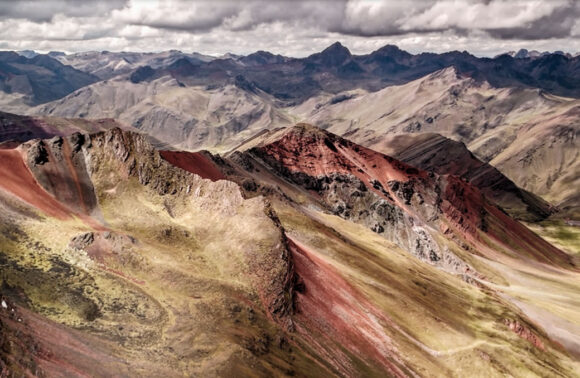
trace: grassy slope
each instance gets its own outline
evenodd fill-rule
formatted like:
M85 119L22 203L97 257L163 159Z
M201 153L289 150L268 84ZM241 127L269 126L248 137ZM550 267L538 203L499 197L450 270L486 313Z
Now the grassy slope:
M20 218L5 225L20 230L14 234L2 232L2 286L20 288L20 294L14 297L17 303L68 327L62 334L68 335L79 330L85 347L79 351L64 348L51 351L47 358L66 361L81 370L104 376L114 370L123 375L230 375L234 372L250 376L274 376L295 371L294 364L304 371L321 371L303 349L290 347L284 331L269 320L252 277L248 263L257 260L280 244L280 233L265 213L262 201L257 199L231 204L224 198L231 196L226 185L223 193L216 191L210 201L174 196L161 197L132 179L119 178L118 167L102 167L95 177L100 204L108 228L116 235L130 235L138 241L133 245L122 246L120 251L104 251L104 263L97 263L82 252L67 247L71 238L91 230L78 220L60 221L48 218ZM118 365L99 366L99 351L113 354L126 365L120 370ZM273 265L271 269L280 269L281 265ZM111 343L119 344L113 350ZM235 211L227 215L223 211Z
M389 318L397 324L395 328L385 325L385 332L392 337L408 364L421 374L440 376L486 376L525 375L554 376L571 374L577 366L556 347L540 335L547 347L544 352L536 349L527 341L520 338L502 323L503 319L518 319L542 336L542 331L527 319L513 306L489 289L481 289L465 283L459 278L440 271L428 265L419 262L389 242L365 228L335 217L309 210L312 219L290 207L278 203L276 208L289 235L311 247L319 257L331 265Z
M64 339L73 335L84 344L84 349L55 349L53 357L73 362L82 370L90 370L104 376L109 368L125 375L173 375L177 374L270 376L293 372L297 375L322 376L345 371L353 375L380 376L385 373L372 355L356 349L358 339L390 340L401 359L398 364L421 375L456 376L572 376L579 367L545 336L540 328L524 316L510 301L538 306L571 323L577 323L577 274L529 264L493 264L482 258L477 269L492 277L495 291L465 283L461 279L424 264L368 229L317 211L304 195L305 211L274 201L274 206L289 237L305 247L324 273L338 280L322 282L329 287L345 280L349 295L356 296L344 315L372 328L368 329L330 322L300 308L309 295L309 289L299 296L297 322L299 332L289 335L269 320L251 276L251 262L280 245L280 231L264 213L263 199L236 200L236 188L224 182L200 185L200 192L194 196L161 196L132 179L126 179L114 161L104 160L93 177L106 225L117 234L134 236L138 242L104 254L104 265L99 265L80 252L67 247L71 238L90 230L79 220L59 221L29 216L3 217L1 276L3 292L10 287L22 287L21 293L8 293L18 303L69 327L57 334ZM540 350L505 326L504 320L519 321L540 340L545 349ZM111 351L121 360L104 366L98 362ZM343 329L353 336L353 346L340 340ZM334 364L329 356L345 356L346 366ZM329 325L329 329L319 329L313 321ZM558 298L558 291L568 298L564 301ZM540 325L547 319L535 318Z

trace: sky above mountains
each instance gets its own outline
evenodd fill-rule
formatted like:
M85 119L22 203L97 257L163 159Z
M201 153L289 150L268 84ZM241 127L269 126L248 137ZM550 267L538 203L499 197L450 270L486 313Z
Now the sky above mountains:
M218 55L228 52L243 54L264 50L296 57L305 56L322 49L338 39L355 53L368 53L388 43L395 44L410 52L466 50L477 55L492 56L509 50L528 49L574 52L580 51L580 3L572 0L425 0L412 1L392 0L320 0L316 1L286 0L275 1L255 0L244 1L126 0L2 0L0 4L0 49L9 50L68 51L106 50L155 51L174 49Z

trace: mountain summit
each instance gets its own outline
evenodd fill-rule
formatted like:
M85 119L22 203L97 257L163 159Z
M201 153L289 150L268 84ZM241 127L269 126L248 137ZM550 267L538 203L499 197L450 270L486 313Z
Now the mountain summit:
M334 43L319 53L314 54L305 59L309 60L308 61L317 63L322 65L326 67L335 67L341 65L346 61L352 56L349 50L339 42Z

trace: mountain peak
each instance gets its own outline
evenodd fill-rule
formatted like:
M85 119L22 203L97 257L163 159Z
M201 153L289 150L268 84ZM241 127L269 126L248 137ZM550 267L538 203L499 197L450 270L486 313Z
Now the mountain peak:
M371 55L379 55L398 56L409 56L412 55L398 47L399 46L394 45L388 44L371 53Z
M318 54L315 54L311 57L317 57L321 59L322 64L329 66L335 66L343 64L347 60L352 56L349 50L339 42L335 42L335 43L331 45Z
M349 54L350 56L350 51L343 45L338 41L325 48L322 52L323 53L328 53L345 52Z
M304 141L306 143L311 143L318 140L337 140L342 139L341 137L312 124L306 123L301 122L293 126L290 126L284 129L279 135L277 139L288 138Z

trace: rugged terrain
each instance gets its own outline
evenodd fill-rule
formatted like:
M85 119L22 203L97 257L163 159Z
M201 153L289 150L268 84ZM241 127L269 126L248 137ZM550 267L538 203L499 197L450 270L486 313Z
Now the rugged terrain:
M512 97L528 97L517 92L538 88L552 95L578 97L578 67L580 56L567 56L559 53L512 57L506 54L492 59L476 57L465 52L411 54L389 44L367 55L354 55L343 45L335 43L319 53L303 58L290 58L261 51L245 56L208 57L199 54L170 51L158 53L92 52L69 54L55 52L45 55L28 52L16 53L8 52L3 55L6 65L6 85L0 89L0 103L5 111L66 117L106 118L113 116L132 126L139 128L168 143L181 142L180 148L193 149L210 148L224 152L231 148L230 139L238 143L262 129L283 126L302 120L315 121L302 112L292 112L293 107L323 97L332 104L338 104L361 92L381 92L396 85L404 85L446 69L453 69L479 86L486 85ZM216 118L201 114L198 107L209 99L224 108L205 107L220 114ZM35 93L30 101L31 91L12 81L27 81ZM205 144L190 134L209 136ZM462 121L464 135L470 125ZM453 106L452 99L441 105ZM167 130L177 130L179 137ZM508 109L495 106L494 111ZM183 97L183 101L174 100L176 96ZM47 104L31 109L31 105ZM455 91L447 85L446 90ZM318 100L315 105L324 105Z
M553 93L575 94L532 83L501 81L489 73L529 64L538 66L535 76L546 67L544 60L554 60L572 67L579 58L547 55L525 58L498 57L492 60L479 60L467 54L410 55L390 45L367 56L353 56L344 46L334 45L322 52L303 59L293 59L262 52L232 59L207 59L175 52L164 54L81 54L67 57L70 64L93 73L120 59L133 62L109 78L84 87L60 99L36 107L16 109L33 115L95 119L113 118L147 133L162 143L182 149L226 152L260 132L290 125L298 121L305 121L347 137L364 146L390 153L389 143L393 135L413 133L436 133L464 144L481 161L496 169L519 187L557 207L562 218L578 216L578 199L575 187L579 184L578 145L579 103L577 99L557 96ZM515 202L504 198L502 206L515 215L532 201L540 219L547 210L535 198L519 193ZM363 69L353 76L342 71L356 63ZM500 177L490 171L491 177L479 178L489 187ZM503 69L487 71L481 67L492 63ZM282 86L289 94L280 93L274 86ZM403 68L393 70L395 60ZM148 66L138 66L139 62L149 62Z
M38 55L29 59L14 52L2 51L0 55L0 91L2 95L0 99L2 110L11 111L25 108L25 106L35 105L61 98L78 89L98 81L97 77L63 64L45 55Z
M577 194L575 189L580 179L578 152L579 116L580 102L574 99L558 97L537 89L508 88L499 90L485 82L478 82L467 76L459 74L455 68L448 68L402 86L395 86L373 93L355 93L335 104L330 97L313 98L296 108L294 112L310 122L378 151L392 152L391 139L394 134L419 133L436 133L463 143L480 160L496 168L520 187L543 198L573 214L577 214Z
M299 346L290 345L284 333L294 327L290 315L293 311L294 272L285 237L264 199L244 200L236 184L226 181L213 182L173 167L162 159L142 136L115 129L91 135L75 134L71 137L32 141L15 148L0 151L2 167L2 299L6 305L2 310L3 367L13 374L69 375L85 372L103 376L112 373L123 375L229 374L227 370L265 375L290 373L293 361L305 371L318 369Z
M133 82L125 78L118 78L88 86L60 100L30 110L29 114L42 114L61 117L86 118L115 118L175 147L195 150L199 149L228 150L234 147L241 141L250 137L261 130L271 128L275 125L291 125L292 119L284 111L276 107L273 98L264 92L257 90L248 91L239 83L215 88L182 86L176 79L165 76L151 82Z
M2 369L12 374L73 375L91 371L91 375L154 376L162 375L338 376L473 375L572 375L578 366L573 357L578 351L573 304L577 294L577 270L567 254L551 246L486 201L474 186L453 176L430 174L311 126L301 125L262 136L223 158L206 153L157 152L144 136L116 128L102 132L32 140L0 150L0 197L2 202L1 285ZM517 285L532 274L534 284L548 285L567 295L565 301Z
M211 57L174 51L156 53L104 52L38 54L30 51L0 53L0 257L0 376L342 376L482 376L572 377L580 370L580 176L578 136L580 128L579 56L522 51L489 59L458 52L414 55L388 45L368 55L354 55L340 43L300 60L262 51L246 56Z
M516 186L512 181L491 165L483 162L474 156L462 142L458 142L434 133L423 133L409 134L393 134L382 142L382 151L404 162L427 171L433 171L440 174L450 174L464 178L482 191L488 199L500 206L515 218L533 221L541 221L557 211L554 207L539 197Z

